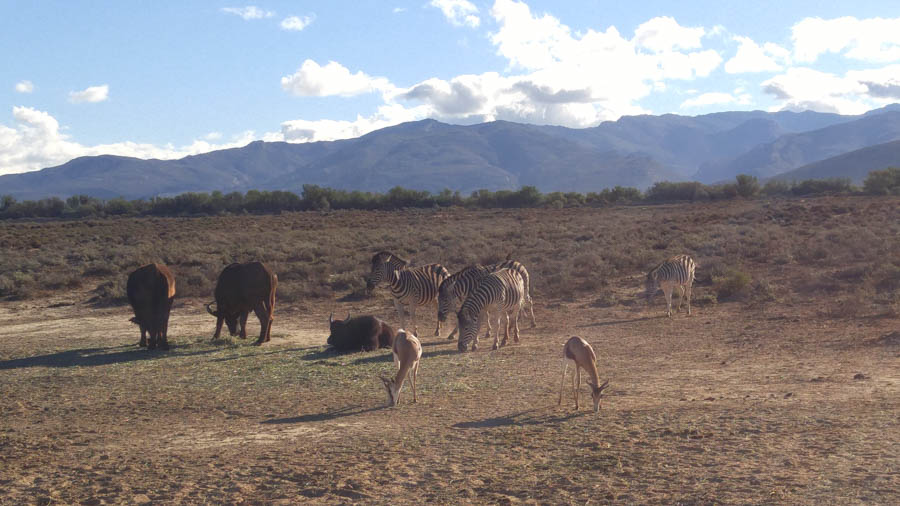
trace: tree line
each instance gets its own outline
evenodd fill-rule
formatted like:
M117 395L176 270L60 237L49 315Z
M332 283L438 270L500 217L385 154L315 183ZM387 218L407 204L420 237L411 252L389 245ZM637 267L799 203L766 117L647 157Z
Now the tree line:
M301 195L285 191L213 192L187 192L176 196L131 200L116 198L105 200L85 195L75 195L64 200L57 197L34 200L19 201L8 195L0 197L0 219L29 218L78 218L116 216L178 216L259 213L274 213L289 211L353 209L358 210L396 210L406 208L462 207L473 208L535 208L596 207L634 203L657 203L683 201L706 201L779 196L811 196L837 194L900 195L900 167L870 172L862 188L853 186L849 179L814 179L796 182L770 180L762 186L755 176L738 175L734 183L708 185L697 182L657 182L645 192L635 188L618 186L597 192L557 192L543 193L533 186L524 186L517 190L478 190L465 197L458 191L446 189L438 193L395 187L384 193L341 190L304 184Z

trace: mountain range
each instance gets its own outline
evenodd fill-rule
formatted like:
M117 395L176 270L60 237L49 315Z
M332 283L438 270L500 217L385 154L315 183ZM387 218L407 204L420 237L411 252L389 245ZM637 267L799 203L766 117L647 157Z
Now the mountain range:
M644 189L659 181L695 180L707 183L733 180L737 174L796 179L848 177L859 183L869 171L900 165L900 137L900 105L896 104L856 116L811 112L731 111L698 116L660 115L629 116L586 129L531 125L500 121L471 125L451 125L428 119L381 129L354 139L300 144L256 141L243 147L216 151L174 160L141 159L108 155L80 157L58 166L28 173L0 176L0 194L25 199L84 194L102 198L141 198L195 191L285 190L300 193L305 183L341 189L383 192L395 186L437 192L446 188L460 191L514 189L530 184L543 191L595 191L618 185Z

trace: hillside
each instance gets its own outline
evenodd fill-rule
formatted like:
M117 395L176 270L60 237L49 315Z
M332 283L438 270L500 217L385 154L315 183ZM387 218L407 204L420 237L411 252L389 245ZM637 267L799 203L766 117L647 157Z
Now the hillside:
M446 189L461 191L513 189L530 184L544 191L596 191L617 185L646 188L658 181L700 180L706 183L731 179L740 172L766 177L870 145L900 139L900 112L890 106L859 117L810 112L725 112L693 117L673 115L625 117L587 129L529 125L501 121L472 125L451 125L428 119L378 130L355 139L301 144L256 141L244 147L211 152L175 160L149 160L107 155L76 158L62 165L29 173L0 176L0 194L26 199L84 194L102 198L143 198L194 191L246 191L252 189L302 191L303 185L312 184L350 190L385 191L396 186L437 192Z
M850 178L854 184L861 185L870 171L877 170L882 170L889 167L900 167L900 140L898 140L864 148L823 160L777 175L773 179L789 181L797 181L809 179Z
M887 111L882 114L868 115L859 119L808 132L783 135L774 141L760 145L731 160L704 164L696 176L698 180L704 182L713 182L731 179L737 174L748 174L763 178L772 177L817 161L823 160L865 147L900 139L900 111ZM853 171L853 167L847 166L846 170Z

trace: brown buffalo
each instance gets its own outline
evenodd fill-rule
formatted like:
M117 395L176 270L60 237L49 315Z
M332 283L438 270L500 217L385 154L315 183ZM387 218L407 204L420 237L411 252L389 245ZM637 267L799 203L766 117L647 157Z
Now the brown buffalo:
M254 312L259 319L261 326L260 336L255 344L259 345L270 340L270 335L274 312L277 277L267 266L260 262L251 262L243 264L232 263L221 272L215 290L215 301L207 305L207 309L210 314L217 317L216 329L213 339L219 339L223 321L227 324L231 336L238 334L238 323L240 338L246 339L246 324L250 310ZM211 308L213 304L217 305L215 311Z
M140 326L141 336L139 346L153 350L158 346L165 350L169 349L167 338L167 329L170 312L175 294L175 282L174 277L170 270L163 264L154 263L142 266L130 274L127 281L127 296L135 315L130 321ZM150 336L148 343L147 332Z

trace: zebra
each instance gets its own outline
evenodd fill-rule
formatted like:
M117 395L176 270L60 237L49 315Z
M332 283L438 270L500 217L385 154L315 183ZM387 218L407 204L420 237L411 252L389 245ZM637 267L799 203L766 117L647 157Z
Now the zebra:
M484 277L473 291L469 293L457 314L459 330L458 350L465 352L470 341L474 352L477 348L477 335L481 325L482 315L486 313L488 331L486 338L491 332L491 314L495 315L497 322L497 331L494 337L493 350L497 349L508 342L510 324L513 323L513 337L515 342L519 342L518 316L523 307L526 298L524 279L517 271L510 269L502 269ZM500 322L505 313L506 317L506 328L503 341L499 343L499 334Z
M403 306L407 306L410 319L415 320L415 306L422 306L436 301L440 284L449 276L449 272L441 265L436 263L413 268L408 266L409 262L387 251L382 251L375 254L372 258L370 275L367 280L367 291L371 293L375 286L384 279L389 283L394 300L395 307L399 315L402 328L408 328L405 312ZM440 335L441 321L437 322L436 336Z
M677 255L666 260L653 269L647 274L645 286L645 296L648 301L660 286L664 293L667 304L667 317L672 315L672 294L675 287L680 288L680 296L676 312L680 310L681 305L686 296L687 302L687 314L691 315L691 295L696 265L693 259L687 255Z
M491 273L507 268L517 271L523 278L525 290L525 301L528 305L530 312L532 329L536 326L533 308L533 302L530 296L530 278L527 270L524 265L517 261L507 259L506 261L486 266L475 264L468 266L453 274L442 282L439 288L438 301L438 320L444 322L451 311L455 312L459 309L459 305L476 286L481 279ZM458 329L458 325L448 336L448 340L452 340Z

